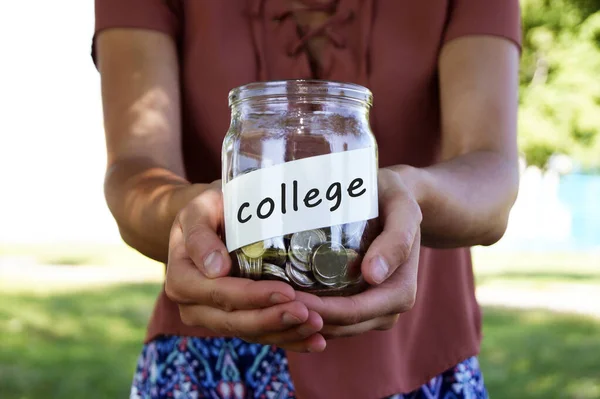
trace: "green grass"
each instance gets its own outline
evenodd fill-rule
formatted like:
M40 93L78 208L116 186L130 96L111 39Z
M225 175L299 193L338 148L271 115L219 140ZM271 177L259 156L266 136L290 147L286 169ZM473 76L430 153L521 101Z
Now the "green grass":
M140 284L115 286L96 290L41 295L31 294L0 294L0 397L4 399L63 398L126 398L148 317L159 288L157 284ZM481 362L492 397L497 399L522 398L543 399L562 398L587 399L600 397L600 321L585 318L540 311L520 311L486 307L484 311L484 331L485 337Z
M0 281L0 399L67 398L127 398L132 375L150 313L160 286L154 283L114 285L82 289L76 284L63 287L55 281L50 284L42 279L36 283L45 286L41 291L26 274L23 280ZM493 399L547 399L560 398L583 399L600 398L600 320L545 311L530 311L489 307L484 309L484 344L480 359L490 393ZM477 284L530 290L562 288L576 289L593 287L593 292L600 291L600 254L540 254L502 253L476 248L474 255ZM154 268L162 274L162 266L141 256L124 245L87 246L75 245L38 245L0 246L0 260L38 263L71 266L100 265L109 268L111 274L127 269L138 275L143 268Z
M118 286L101 290L47 295L22 294L0 295L0 399L61 398L76 399L80 398L99 399L128 397L128 389L150 312L159 289L156 284Z
M484 377L492 398L513 398L544 399L562 398L583 399L600 398L600 320L543 311L521 311L497 308L484 308L484 337L481 360Z

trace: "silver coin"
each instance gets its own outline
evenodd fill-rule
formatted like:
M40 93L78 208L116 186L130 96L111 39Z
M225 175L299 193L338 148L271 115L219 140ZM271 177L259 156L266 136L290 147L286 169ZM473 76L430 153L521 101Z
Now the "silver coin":
M324 280L333 284L342 282L347 271L348 257L348 253L346 249L343 245L331 242L327 242L318 246L315 250L312 256L312 269L316 277L319 281Z
M262 258L250 258L248 259L250 266L251 275L250 277L254 279L260 279L261 276L263 272L263 267L264 267Z
M265 276L273 278L284 281L290 283L290 280L283 269L281 267L267 263L264 263L263 266L262 271Z
M289 261L292 266L296 269L301 272L312 272L311 265L308 263L302 262L295 257L292 252L289 257Z
M287 247L285 243L284 237L275 237L264 241L265 251L262 256L264 262L273 264L284 267L287 259Z
M309 263L311 254L314 248L318 245L326 241L327 237L325 232L319 228L314 230L311 230L294 233L291 238L290 243L290 249L293 255L299 260L304 263Z
M236 250L236 255L238 263L239 268L240 276L244 278L249 277L250 273L250 265L245 255L239 250L237 252Z
M317 274L314 274L315 280L319 282L322 285L327 287L334 288L338 285L340 284L338 280L334 279L326 279L321 276Z
M293 267L290 262L287 262L285 271L287 275L292 282L298 286L303 288L307 288L311 287L315 285L315 281L306 274L300 272Z

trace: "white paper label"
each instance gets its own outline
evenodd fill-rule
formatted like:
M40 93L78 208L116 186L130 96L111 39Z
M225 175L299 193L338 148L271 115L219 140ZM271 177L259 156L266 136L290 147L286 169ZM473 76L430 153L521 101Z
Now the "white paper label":
M297 160L258 170L237 177L224 185L224 210L227 248L230 252L244 246L261 240L301 231L371 219L378 217L377 166L375 148L365 148Z

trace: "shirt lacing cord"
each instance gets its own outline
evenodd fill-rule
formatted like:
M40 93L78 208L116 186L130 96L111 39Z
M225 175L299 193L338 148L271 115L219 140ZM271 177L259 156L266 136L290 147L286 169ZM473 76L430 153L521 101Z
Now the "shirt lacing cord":
M354 16L354 11L350 10L346 10L346 12L336 12L339 0L334 0L328 3L324 3L313 0L298 0L303 6L303 11L308 12L324 12L330 15L328 19L319 26L310 29L297 41L289 46L287 53L290 56L296 56L305 48L309 41L316 37L323 36L330 40L335 47L342 49L346 47L346 39L337 33L332 29L334 26L344 24L353 20ZM286 19L292 17L295 11L291 8L273 16L274 20L282 22Z
M373 0L353 0L354 7L341 7L341 0L331 0L327 2L315 0L296 0L302 11L325 12L330 16L319 26L311 28L300 38L288 44L285 49L289 57L295 57L305 49L310 40L316 37L325 37L336 49L345 49L347 45L346 38L335 31L334 27L358 20L358 27L361 39L357 44L357 69L355 74L345 76L346 80L350 79L365 85L368 81L369 69L369 48L374 4ZM247 0L246 15L250 18L251 33L256 53L257 69L259 79L264 81L269 80L269 69L267 63L267 50L265 42L265 32L264 25L267 20L283 23L299 11L291 2L280 0L271 0L277 2L278 13L267 16L264 15L266 0ZM327 71L322 76L329 76L328 72L334 63L325 61L330 66L323 68ZM325 52L326 58L331 58L331 53Z

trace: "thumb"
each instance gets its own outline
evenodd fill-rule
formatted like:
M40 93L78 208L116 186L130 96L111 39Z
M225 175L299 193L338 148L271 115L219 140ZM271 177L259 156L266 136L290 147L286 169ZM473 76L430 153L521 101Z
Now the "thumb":
M223 203L221 190L209 189L204 192L193 200L182 210L178 216L184 239L187 253L193 262L206 277L215 278L227 276L231 268L231 260L223 242L217 233L223 224Z
M367 252L361 266L364 278L370 285L378 285L385 281L398 267L407 262L413 250L413 246L418 235L422 217L420 209L414 200L405 194L398 193L382 200L382 207L383 231L373 242Z

